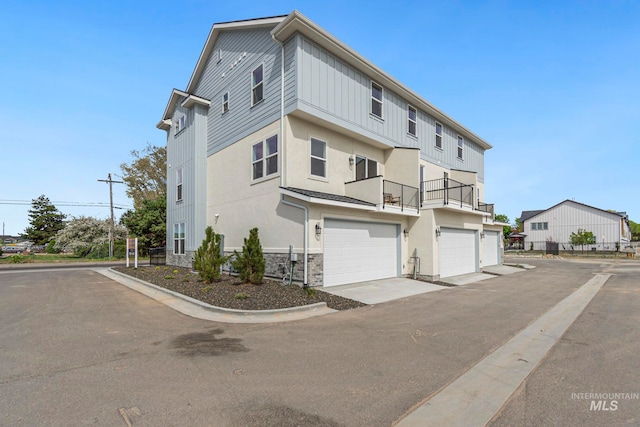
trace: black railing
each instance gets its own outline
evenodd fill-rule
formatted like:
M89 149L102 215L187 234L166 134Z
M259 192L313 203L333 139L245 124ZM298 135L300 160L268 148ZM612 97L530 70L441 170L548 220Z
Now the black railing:
M162 247L158 247L160 248L153 248L149 249L149 259L150 265L165 265L166 263L166 248Z
M402 184L387 180L383 180L383 208L386 206L399 206L403 212L405 207L414 209L418 212L420 207L419 198L419 192L418 188Z
M464 184L449 178L442 178L434 180L421 182L422 190L422 201L443 200L444 205L447 205L453 202L459 203L461 208L465 203L473 208L474 192L474 187L470 184Z
M487 204L482 202L478 202L477 210L485 212L491 214L491 219L494 219L495 212L494 211L494 204Z

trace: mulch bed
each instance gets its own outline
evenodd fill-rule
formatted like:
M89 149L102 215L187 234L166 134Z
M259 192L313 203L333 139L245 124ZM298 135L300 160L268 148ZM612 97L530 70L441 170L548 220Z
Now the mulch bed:
M245 284L236 277L224 274L219 282L204 283L197 273L188 268L172 266L147 266L137 268L115 267L114 270L137 278L156 285L182 294L214 306L242 310L263 310L287 308L323 302L330 308L337 310L345 310L365 306L366 304L311 288L310 292L295 284L283 286L281 282L265 279L261 285Z

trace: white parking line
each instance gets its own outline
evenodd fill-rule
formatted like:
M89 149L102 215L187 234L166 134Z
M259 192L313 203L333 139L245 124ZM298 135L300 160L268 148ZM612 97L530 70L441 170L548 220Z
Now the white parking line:
M395 425L403 427L486 425L500 409L513 393L540 362L552 347L581 313L608 279L610 274L598 274L506 343L477 364L468 371L401 420Z

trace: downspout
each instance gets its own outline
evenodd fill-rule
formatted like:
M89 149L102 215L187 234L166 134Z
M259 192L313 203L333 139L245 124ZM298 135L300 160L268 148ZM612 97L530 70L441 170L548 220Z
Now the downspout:
M285 178L285 145L284 122L284 111L285 89L284 79L285 57L285 49L284 44L275 38L275 35L272 34L272 39L281 47L281 89L280 112L280 121L281 155L280 184L280 188L285 188L286 183ZM308 287L308 244L307 240L308 232L308 209L306 206L285 200L285 196L281 194L281 202L286 205L301 209L304 211L303 244L303 286Z
M280 168L280 187L284 188L286 184L285 179L285 146L284 123L284 99L285 101L284 93L285 89L284 78L284 72L285 62L284 58L285 54L285 49L284 44L275 38L275 35L272 34L272 40L280 46L281 50L281 88L280 111L280 128L281 150L280 157L281 161Z

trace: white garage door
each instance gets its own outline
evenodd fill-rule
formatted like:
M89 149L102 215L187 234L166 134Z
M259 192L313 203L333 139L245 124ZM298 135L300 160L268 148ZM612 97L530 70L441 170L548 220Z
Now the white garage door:
M440 245L440 277L448 277L463 274L472 273L476 271L476 232L472 230L441 228Z
M500 233L493 231L484 231L485 235L483 243L483 266L488 266L495 265L499 264L499 239Z
M396 277L398 273L398 225L376 223L347 221L326 219L323 232L324 236L323 281L324 286L332 286L391 277Z

